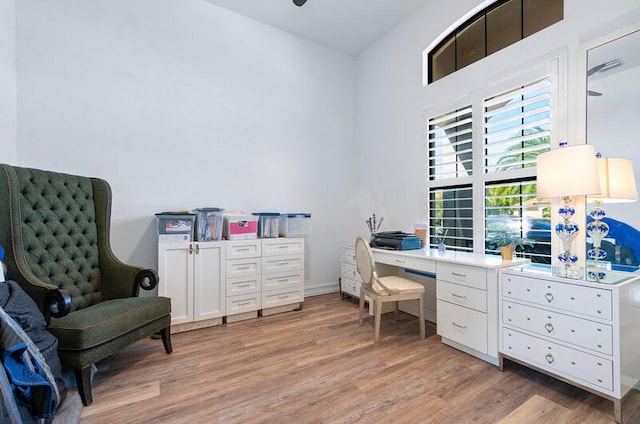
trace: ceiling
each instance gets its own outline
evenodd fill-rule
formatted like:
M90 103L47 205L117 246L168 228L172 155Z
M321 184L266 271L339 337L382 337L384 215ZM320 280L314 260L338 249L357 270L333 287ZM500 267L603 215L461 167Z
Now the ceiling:
M291 0L206 0L208 2L320 44L355 57L427 2L429 0L308 0L303 7L295 6Z

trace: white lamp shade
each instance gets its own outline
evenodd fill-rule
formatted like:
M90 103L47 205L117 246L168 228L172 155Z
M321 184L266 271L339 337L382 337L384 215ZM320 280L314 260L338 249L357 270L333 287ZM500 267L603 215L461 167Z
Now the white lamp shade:
M634 171L631 159L619 158L596 158L602 194L588 196L588 200L598 200L604 203L619 203L636 201L638 197L637 192Z
M537 159L537 194L539 198L545 198L597 194L601 194L600 181L596 163L596 154L594 146L587 144L563 147L539 155Z

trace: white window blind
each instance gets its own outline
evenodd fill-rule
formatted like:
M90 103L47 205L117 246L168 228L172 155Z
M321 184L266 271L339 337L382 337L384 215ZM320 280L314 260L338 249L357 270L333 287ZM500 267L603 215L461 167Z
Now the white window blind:
M489 183L485 185L485 248L487 253L498 253L500 244L504 242L506 236L513 240L518 247L519 254L539 263L550 263L551 246L550 215L550 205L537 203L536 182L533 180Z
M434 188L429 191L429 209L430 217L429 221L430 247L435 247L440 243L446 244L448 249L467 251L473 251L473 195L471 186L460 186L448 188Z
M472 143L472 114L471 105L448 113L428 119L428 139L429 143L428 152L428 174L430 180L438 180L472 175L473 164Z
M535 167L537 155L550 150L551 122L551 80L549 76L531 83L483 100L484 142L484 170L485 174L531 167Z

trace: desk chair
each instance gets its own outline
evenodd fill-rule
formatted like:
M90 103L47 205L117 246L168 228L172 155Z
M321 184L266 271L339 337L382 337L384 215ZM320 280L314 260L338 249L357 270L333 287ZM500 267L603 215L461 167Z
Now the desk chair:
M357 237L355 245L357 270L363 281L361 287L359 303L359 324L363 325L363 320L365 296L369 296L373 303L375 319L375 327L374 339L377 344L379 340L382 306L386 302L395 302L395 318L398 319L398 302L404 300L419 300L419 323L421 338L425 340L424 300L425 288L420 284L408 279L397 276L378 277L373 254L369 245L363 238Z

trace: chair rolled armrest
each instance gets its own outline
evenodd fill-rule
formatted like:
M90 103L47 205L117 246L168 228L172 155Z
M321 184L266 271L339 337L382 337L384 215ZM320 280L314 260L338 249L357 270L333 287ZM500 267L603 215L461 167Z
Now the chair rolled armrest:
M159 281L159 277L156 271L151 269L143 269L138 272L135 278L134 286L133 291L133 296L137 296L140 288L148 291L153 289L157 286Z
M71 311L71 297L69 293L66 289L52 289L47 291L44 297L44 305L43 310L51 316L55 318L65 317Z

